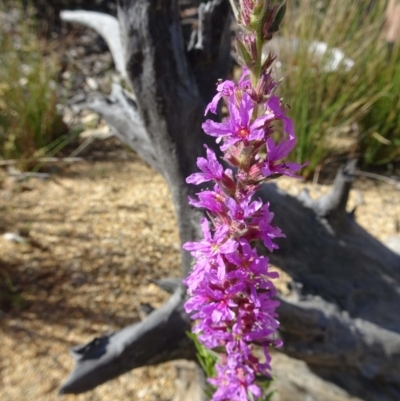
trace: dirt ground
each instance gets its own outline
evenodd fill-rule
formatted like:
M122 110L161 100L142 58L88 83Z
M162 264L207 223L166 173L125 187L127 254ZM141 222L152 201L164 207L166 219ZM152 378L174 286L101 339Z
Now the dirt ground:
M115 330L139 320L138 307L143 301L159 307L168 297L151 283L151 279L179 275L180 265L178 236L170 196L162 178L138 159L132 152L114 144L114 152L107 153L107 157L92 157L87 160L57 167L53 176L46 180L33 179L17 183L0 171L0 286L0 292L6 289L13 294L6 299L0 297L0 400L5 401L48 401L56 399L57 389L73 367L73 361L67 350L72 346L87 342L99 335ZM81 401L114 400L166 401L173 399L175 371L173 364L169 363L157 367L138 369L85 394L77 396L63 396L67 400ZM358 179L355 184L349 207L358 205L356 215L357 221L375 236L383 241L396 232L400 223L400 191L393 186L368 179ZM292 194L298 194L302 187L309 186L312 195L317 196L327 191L329 186L315 186L298 181L281 179L279 184ZM23 239L23 243L16 243L3 238L4 233L18 233Z

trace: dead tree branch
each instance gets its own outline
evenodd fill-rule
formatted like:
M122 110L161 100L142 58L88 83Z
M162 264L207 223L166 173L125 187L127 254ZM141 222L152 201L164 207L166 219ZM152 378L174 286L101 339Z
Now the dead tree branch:
M185 332L191 329L188 317L183 310L184 290L181 286L165 305L151 313L144 321L134 324L114 333L95 339L89 343L72 349L71 354L76 362L76 367L59 390L59 394L76 394L88 391L107 381L136 368L160 363L176 359L195 359L195 353L191 342Z

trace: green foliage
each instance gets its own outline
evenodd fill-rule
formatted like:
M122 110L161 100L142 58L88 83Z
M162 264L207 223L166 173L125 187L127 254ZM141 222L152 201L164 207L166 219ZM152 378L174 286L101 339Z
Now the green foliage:
M208 377L213 377L216 375L215 364L218 359L218 354L204 347L199 341L195 333L187 332L188 337L194 342L197 351L196 355L201 366L207 378ZM205 394L208 400L211 398L215 391L215 387L207 383L205 390Z
M6 28L2 26L0 36L0 50L1 54L0 65L0 157L7 159L20 159L23 166L31 159L44 156L59 146L63 130L62 118L57 111L58 90L57 85L57 77L59 70L58 57L46 43L38 38L35 32L35 28L28 15L23 18L22 10L20 20Z
M216 373L215 368L215 364L218 359L218 354L204 347L199 341L197 337L194 333L188 332L187 334L190 339L194 342L197 352L197 356L200 364L204 371L207 377L213 377Z
M282 36L289 45L279 47L279 58L283 67L277 72L285 78L278 91L291 108L289 114L293 118L298 138L298 144L293 153L293 159L300 162L310 161L309 166L304 170L305 176L309 175L328 158L341 153L357 153L366 163L385 163L400 159L399 147L400 135L400 53L398 48L392 48L390 55L388 45L383 38L382 30L386 0L376 0L372 8L370 1L360 0L353 2L342 0L326 0L319 2L304 0L297 4L289 3L281 31ZM321 57L309 48L312 41L326 42L328 49L339 48L347 57L355 62L351 69L342 62L336 70L327 68L332 61L332 53L327 52Z
M270 387L271 387L273 380L269 378L265 377L260 378L260 376L257 381L257 383L260 387L264 395L264 397L259 401L270 401L275 393L275 391L271 391Z
M400 160L400 47L393 49L387 48L385 54L388 62L380 64L381 72L377 77L375 81L375 85L382 95L360 122L362 127L361 148L366 163L373 164L384 164Z
M187 332L188 337L194 342L197 351L196 355L201 366L207 378L208 377L215 377L216 375L215 365L219 358L218 353L204 347L199 341L195 333ZM270 390L272 379L265 377L257 377L257 383L260 387L264 395L264 397L259 401L270 401L275 392ZM216 390L214 386L207 384L205 391L208 400L210 399ZM249 397L253 397L251 393L249 393Z

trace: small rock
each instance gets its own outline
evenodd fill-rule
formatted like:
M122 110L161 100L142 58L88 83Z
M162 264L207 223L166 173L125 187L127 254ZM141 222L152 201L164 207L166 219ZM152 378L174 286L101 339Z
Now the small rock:
M276 401L364 401L361 399L353 396L342 388L327 380L325 380L315 372L303 361L293 358L281 353L273 352L272 363L272 367L274 374L274 380L271 386L271 390L276 390L271 400Z
M175 378L176 393L172 401L184 401L188 400L195 401L205 401L204 384L204 379L202 371L194 362L188 361L180 360L173 363L176 371L176 380Z
M100 118L99 114L95 113L91 113L81 118L81 121L85 128L95 128L98 126Z
M68 104L74 104L84 102L86 100L86 96L84 92L82 91L80 91L77 93L68 100Z
M27 243L27 240L21 236L15 233L12 233L8 232L3 234L3 238L9 241L19 243L23 243L23 244Z
M70 71L66 71L62 73L62 79L66 80L70 79L72 74L71 73Z
M71 275L71 284L74 286L79 287L85 284L88 280L86 275L80 272L76 272Z
M392 237L387 238L385 242L385 245L394 252L400 255L400 236L390 236Z
M81 138L86 139L90 138L97 139L106 139L111 137L114 135L108 126L107 127L106 125L101 127L93 129L88 129L82 132L80 135Z
M90 77L88 77L87 79L86 77L86 82L89 88L94 91L98 90L99 86L97 82L94 78Z
M70 125L74 122L75 116L71 109L68 108L63 106L64 105L57 105L57 108L61 110L59 111L62 112L63 116L63 120L65 124Z

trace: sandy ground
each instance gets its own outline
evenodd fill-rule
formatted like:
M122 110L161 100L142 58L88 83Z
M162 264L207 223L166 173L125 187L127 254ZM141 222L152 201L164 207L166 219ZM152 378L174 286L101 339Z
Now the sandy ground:
M150 279L179 275L180 264L178 236L170 196L164 180L132 154L120 148L114 160L85 161L62 167L52 178L44 181L33 179L23 183L14 182L9 178L0 179L0 235L7 232L18 233L26 239L26 243L13 243L0 236L0 284L6 282L15 292L13 298L0 304L0 341L0 400L5 401L47 401L56 399L57 388L73 367L73 360L68 354L68 347L86 342L103 333L112 331L139 320L137 308L144 301L158 307L168 297L150 283ZM98 388L91 392L77 396L63 396L67 400L167 401L173 399L175 370L171 363L149 368L138 369ZM360 224L381 240L395 234L400 222L400 191L389 185L365 179L357 181L351 195L350 208L357 204L356 218ZM280 180L280 186L296 195L306 184L314 197L328 191L328 186L315 186L294 180Z

